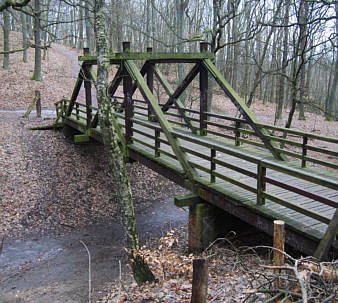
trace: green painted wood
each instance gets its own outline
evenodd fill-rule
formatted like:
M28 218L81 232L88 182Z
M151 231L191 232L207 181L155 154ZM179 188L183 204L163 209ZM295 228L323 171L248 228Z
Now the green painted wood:
M198 61L204 59L213 59L215 56L211 53L146 53L116 53L105 56L112 60L194 60ZM78 59L80 61L88 61L91 63L97 61L97 56L87 55L79 56Z
M275 158L281 160L286 160L285 156L280 152L276 150L277 145L265 137L269 134L264 128L257 127L258 120L256 118L249 108L247 107L245 103L224 78L222 75L213 64L210 59L204 59L203 62L204 65L212 75L220 86L224 91L237 108L264 143L267 149L271 151Z
M82 85L82 84L84 80L82 67L81 67L77 80L72 93L69 104L66 111L66 116L69 116L73 108L74 104L75 103Z
M127 70L133 80L137 82L139 90L140 90L146 100L148 100L160 124L162 129L166 136L176 156L190 181L194 182L196 171L189 164L185 154L180 148L180 144L178 140L172 134L172 128L166 118L164 114L158 104L155 98L149 89L145 81L140 73L137 68L134 62L130 60L126 60L124 63Z
M262 192L265 198L265 205L254 205L257 198L255 179L257 172L257 166L260 162L267 170L267 176L318 194L336 196L338 182L330 175L326 176L325 170L295 168L293 163L286 163L274 160L265 152L247 147L238 147L221 140L216 140L212 136L203 137L193 134L189 131L179 128L171 128L170 132L173 137L181 138L179 148L184 154L189 167L195 167L197 173L192 182L186 180L185 187L190 190L196 189L203 200L206 192L213 192L224 197L224 203L233 203L249 209L271 219L284 219L287 225L309 238L319 240L323 238L326 225L317 221L318 219L328 224L333 213L332 209L326 208L319 203L307 198L299 198L293 193L267 184L266 193ZM157 123L134 117L133 119L135 132L134 136L135 142L127 148L145 157L154 163L158 163L163 168L185 178L186 174L173 149L167 136L163 137L163 128ZM216 171L212 174L216 175L216 183L210 182L210 149L216 150L215 162L217 163ZM161 148L156 158L155 153L154 137L148 130L160 132ZM78 130L85 133L85 129L79 120L68 117L65 121L75 123ZM122 113L114 113L123 133L123 126L119 121L125 117ZM93 129L89 136L93 137ZM189 158L185 155L189 153ZM220 181L223 176L224 181Z
M171 96L175 93L173 89L169 83L163 75L157 66L153 66L153 69L154 73L169 96ZM180 114L193 133L197 133L197 129L191 122L190 118L186 113L184 110L185 107L179 98L175 98L177 99L173 99L173 100L180 111Z
M74 143L80 143L89 142L90 140L90 136L89 136L86 134L80 134L78 135L74 135Z
M325 259L330 248L335 238L338 233L338 209L337 209L330 223L324 236L320 242L320 243L316 249L314 256L320 260L321 260Z
M201 203L204 201L197 195L192 193L190 194L189 194L181 196L175 196L174 198L174 202L175 206L180 207L187 207L192 206L199 203Z

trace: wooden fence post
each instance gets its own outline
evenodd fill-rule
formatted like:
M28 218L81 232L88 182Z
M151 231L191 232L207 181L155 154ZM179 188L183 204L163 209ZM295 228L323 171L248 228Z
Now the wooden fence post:
M240 146L240 139L239 141L241 134L239 129L241 126L241 125L240 121L235 121L235 146Z
M257 204L259 205L263 205L265 204L265 200L264 193L266 190L266 183L265 179L266 175L266 167L263 166L261 162L259 162L257 168Z
M306 159L305 159L307 155L307 148L308 138L307 136L303 136L302 151L302 162L301 167L304 168L306 167Z
M275 249L274 250L274 266L283 266L284 264L284 258L285 238L285 226L284 221L279 220L275 220L274 223L274 230L273 245ZM279 290L281 282L279 278L277 278L274 283L274 288ZM274 273L275 275L279 275L281 271L282 270L276 269L275 268Z
M213 174L214 170L215 172L216 166L216 162L215 164L214 160L216 156L216 150L212 148L211 151L210 164L211 162L210 167L210 181L211 183L215 183L215 176Z
M39 90L35 90L35 96L33 101L29 106L26 112L23 116L24 118L28 118L35 104L36 109L36 113L38 118L42 117L41 116L41 101L40 92Z
M193 271L192 292L191 303L206 303L207 301L208 279L208 264L207 260L203 259L194 259L193 262Z
M36 114L38 118L41 118L41 97L40 92L39 90L35 90L35 94Z

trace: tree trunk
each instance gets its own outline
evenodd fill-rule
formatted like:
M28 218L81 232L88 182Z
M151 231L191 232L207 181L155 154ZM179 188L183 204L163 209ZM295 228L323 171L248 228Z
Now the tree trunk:
M121 15L122 8L122 4L121 0L116 0L115 3L115 7L116 25L116 44L118 52L121 52L122 50L123 31L122 23L120 13Z
M335 61L334 76L331 87L330 92L329 92L326 104L327 104L325 116L328 121L335 119L336 120L338 119L337 115L338 101L337 93L338 79L338 43L338 19L337 21L338 15L338 3L335 3L336 23L336 45L334 46L335 56ZM334 104L336 107L335 113L334 110Z
M256 90L261 83L263 75L262 72L262 68L269 45L269 42L275 29L275 27L271 27L270 29L264 45L263 51L259 59L257 68L254 79L254 83L248 98L247 105L249 108L252 104L254 100L254 95ZM279 16L283 1L284 0L280 0L278 4L275 12L273 18L272 24L275 24L277 19Z
M41 70L41 44L40 23L40 15L41 13L40 0L34 0L34 28L35 48L35 59L34 72L31 80L42 81Z
M7 70L11 69L10 68L9 63L9 55L8 51L10 50L9 40L10 26L10 14L8 10L6 8L3 12L3 16L4 22L3 26L4 42L4 51L8 53L4 53L3 62L3 68Z
M177 51L179 52L183 52L183 44L182 44L184 32L184 11L187 4L188 0L176 0L176 14L177 34ZM183 82L184 76L184 66L182 63L178 63L178 75L179 83ZM180 99L184 105L185 103L185 99L186 95L187 94L183 93L180 98Z
M60 1L59 4L57 14L56 23L55 27L54 36L56 36L56 37L60 35L58 35L59 29L60 20L61 12L61 7L62 1Z
M27 35L27 17L25 13L23 12L21 12L20 15L21 15L22 31L23 44L23 48L27 47L28 42ZM27 50L26 48L23 52L23 62L26 63L28 62L27 57Z
M289 20L290 0L286 0L285 7L285 12L283 22L283 27L284 25L283 31L284 35L283 40L282 63L281 74L279 82L279 91L277 99L277 107L275 115L275 125L277 121L277 120L282 118L282 114L285 96L285 83L286 79L285 78L287 70L288 51L288 47L289 39L288 40L289 32L289 27L287 26L289 22Z
M43 32L43 43L44 47L43 52L43 60L46 60L47 54L47 46L48 34L47 27ZM49 21L49 16L50 0L48 0L45 14L45 18L44 26L47 26Z
M300 4L299 14L300 32L300 61L301 67L300 71L299 100L299 115L298 120L306 120L304 110L304 102L306 97L305 94L305 87L306 67L306 63L307 59L306 56L308 43L307 42L308 37L307 30L307 26L309 11L309 4L306 0L302 0Z
M93 54L92 36L92 33L90 21L90 15L89 8L90 4L89 1L91 0L85 0L85 18L86 36L86 40L87 46L89 49L89 53L92 54Z
M108 77L109 60L105 56L108 52L108 45L105 30L106 19L105 16L105 0L95 0L95 27L98 63L97 86L97 95L99 111L99 121L102 132L104 144L109 157L110 168L116 182L118 191L117 193L120 206L120 213L123 226L126 234L128 253L131 260L135 281L140 285L148 281L154 281L154 277L148 266L138 253L140 247L138 234L136 226L135 216L131 190L123 155L120 148L115 125L118 125L113 111L109 96L107 95L109 82Z
M79 33L78 46L78 50L82 50L83 48L83 43L84 39L83 34L83 8L83 4L82 0L80 1L79 12L79 18L80 20L78 21Z

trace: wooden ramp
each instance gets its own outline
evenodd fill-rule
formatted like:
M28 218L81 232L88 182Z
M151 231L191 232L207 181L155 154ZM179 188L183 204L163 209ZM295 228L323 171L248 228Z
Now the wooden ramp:
M273 220L278 219L285 221L287 229L286 240L293 247L308 254L323 258L329 248L338 251L337 234L338 176L338 155L335 148L338 144L338 138L322 137L314 134L260 124L238 95L232 89L211 62L212 55L204 51L206 46L201 46L202 53L194 54L181 54L123 53L109 55L111 63L119 66L109 89L119 130L121 145L126 157L140 162L196 194L204 200L269 234L273 231ZM98 125L98 109L91 105L91 83L95 82L96 76L92 66L96 64L96 57L86 56L79 59L83 61L82 69L70 100L62 100L56 103L58 122L78 130L79 134L74 137L75 142L84 142L92 138L102 142L100 129ZM208 73L212 75L225 94L241 113L243 120L207 111L207 89ZM189 63L192 67L183 82L173 89L157 67L162 63ZM192 109L185 108L179 97L198 74L201 94L199 107ZM168 95L168 102L160 102L153 92L154 77ZM86 90L86 104L78 103L76 99L83 82ZM134 99L133 95L137 89L144 98ZM119 96L116 89L123 82L123 94ZM143 65L140 70L133 60L142 60Z

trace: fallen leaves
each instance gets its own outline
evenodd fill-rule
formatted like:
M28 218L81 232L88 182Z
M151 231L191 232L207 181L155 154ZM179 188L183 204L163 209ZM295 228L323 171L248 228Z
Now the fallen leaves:
M182 227L170 231L159 239L155 239L144 246L139 252L147 262L157 279L157 283L146 284L140 287L133 282L125 286L123 281L116 283L107 286L107 295L97 302L113 303L111 302L124 302L128 303L135 302L165 302L169 303L173 302L190 302L191 296L192 274L192 261L196 256L185 251L187 244L187 233L186 228ZM228 250L224 250L224 246L220 245L203 254L202 257L209 259L209 271L208 300L211 302L242 302L248 294L244 291L248 288L249 282L249 275L243 270L238 262L236 254ZM248 267L257 265L254 261L254 256L242 256L247 262ZM129 271L123 276L128 280Z

